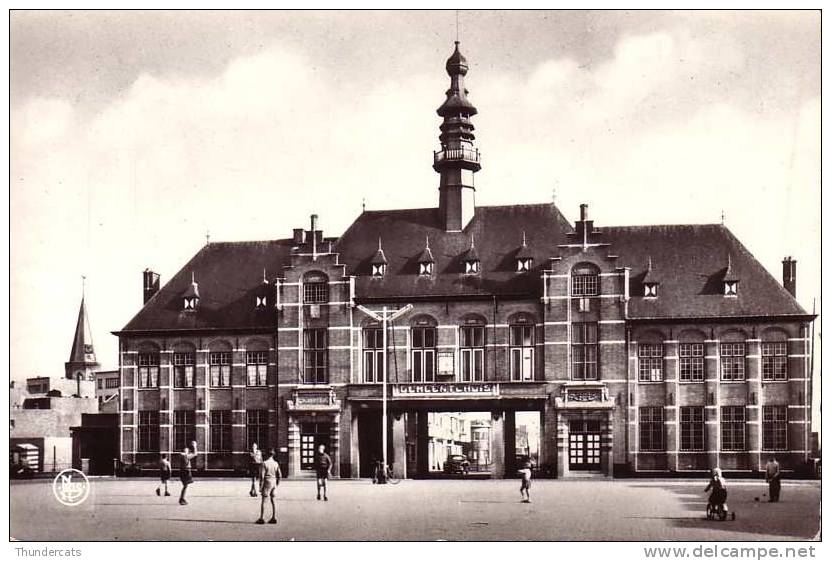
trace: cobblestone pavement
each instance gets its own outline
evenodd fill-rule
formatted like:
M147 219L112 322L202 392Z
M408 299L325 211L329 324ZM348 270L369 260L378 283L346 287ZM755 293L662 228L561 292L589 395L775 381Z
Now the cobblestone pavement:
M760 481L730 481L728 505L737 513L736 521L710 521L705 519L705 480L534 480L530 505L519 502L518 480L461 480L403 481L397 485L374 485L368 480L331 481L330 502L316 501L314 480L284 480L278 490L278 525L254 525L259 513L259 500L248 496L249 484L243 479L198 479L188 492L189 505L178 505L179 483L171 484L172 497L155 496L156 480L93 478L87 502L71 508L60 504L53 495L51 480L11 482L11 537L24 540L424 540L674 540L699 541L815 539L819 531L820 490L818 481L784 482L780 503L765 503L766 486Z

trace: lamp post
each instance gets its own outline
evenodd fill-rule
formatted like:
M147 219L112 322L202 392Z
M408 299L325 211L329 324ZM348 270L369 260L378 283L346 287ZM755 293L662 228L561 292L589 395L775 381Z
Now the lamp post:
M402 308L396 309L389 309L385 305L381 310L377 311L371 310L361 305L356 306L358 309L373 319L382 323L383 366L382 393L382 457L384 474L386 474L388 454L387 453L387 390L388 356L387 333L387 323L394 320L399 317L412 310L413 306L409 304Z

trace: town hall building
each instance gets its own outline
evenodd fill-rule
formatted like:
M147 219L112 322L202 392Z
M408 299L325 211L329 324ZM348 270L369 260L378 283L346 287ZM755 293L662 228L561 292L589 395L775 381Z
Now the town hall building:
M313 214L308 228L295 228L289 238L249 242L209 242L163 286L155 272L144 271L144 306L119 332L121 462L156 467L160 453L179 452L194 439L198 444L197 468L208 472L245 470L251 443L274 449L286 475L309 475L315 445L324 443L333 459L336 477L366 477L382 454L382 404L386 389L388 456L395 472L404 477L425 477L433 468L436 413L459 413L471 432L465 445L487 459L489 477L512 477L523 452L517 444L517 418L531 415L538 423L540 472L548 476L695 473L717 467L734 472L757 473L774 453L786 471L798 472L807 466L811 412L810 327L814 318L796 302L796 261L784 259L782 286L723 224L613 227L591 219L587 205L581 205L578 222L570 223L553 203L477 207L474 176L482 168L471 119L477 114L464 83L469 67L457 44L445 67L451 83L440 108L440 149L433 154L433 167L440 177L437 207L362 212L341 236L323 235ZM384 327L366 311L407 310ZM479 413L474 423L463 415Z

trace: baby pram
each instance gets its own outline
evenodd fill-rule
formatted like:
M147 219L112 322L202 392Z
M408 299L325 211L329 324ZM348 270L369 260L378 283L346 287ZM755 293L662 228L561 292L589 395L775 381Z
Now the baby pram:
M707 519L712 520L716 519L723 521L727 519L728 515L728 507L726 503L727 495L726 485L719 469L717 468L713 470L713 474L705 492L712 490L709 496L706 513ZM731 519L735 521L735 512L730 512Z

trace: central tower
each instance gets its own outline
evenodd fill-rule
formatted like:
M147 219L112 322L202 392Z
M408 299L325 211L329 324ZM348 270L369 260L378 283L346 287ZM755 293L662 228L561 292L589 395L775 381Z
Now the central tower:
M446 93L446 99L436 112L443 118L440 137L441 149L434 153L434 170L440 174L440 198L439 209L442 225L446 231L462 231L474 215L475 201L474 173L481 169L479 152L474 146L473 126L469 119L478 112L467 98L468 91L464 85L464 78L469 68L466 60L459 50L459 41L455 41L455 51L446 62L446 70L451 79L451 84Z

